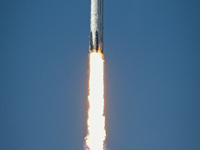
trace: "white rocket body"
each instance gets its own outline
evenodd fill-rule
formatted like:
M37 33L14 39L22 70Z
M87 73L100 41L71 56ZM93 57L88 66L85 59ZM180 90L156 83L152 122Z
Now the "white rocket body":
M91 0L91 12L90 29L90 51L94 51L103 53L103 0Z

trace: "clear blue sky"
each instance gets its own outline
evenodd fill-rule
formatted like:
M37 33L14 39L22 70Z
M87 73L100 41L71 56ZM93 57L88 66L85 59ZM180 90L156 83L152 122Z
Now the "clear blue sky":
M200 145L200 15L200 0L125 0L121 1L111 0L104 0L105 83L107 142L108 150L200 150ZM24 0L0 0L0 150L82 150L86 132L88 81L88 58L90 23L90 0L85 1L81 0L34 0L30 1Z

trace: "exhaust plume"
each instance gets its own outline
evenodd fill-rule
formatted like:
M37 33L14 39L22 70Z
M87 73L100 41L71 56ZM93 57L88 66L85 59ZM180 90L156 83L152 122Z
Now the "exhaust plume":
M104 63L103 54L100 52L91 52L89 55L89 88L88 103L89 107L88 108L88 117L87 124L88 128L88 133L85 139L86 139L86 150L105 150L105 146L104 143L106 136L105 124L104 107Z

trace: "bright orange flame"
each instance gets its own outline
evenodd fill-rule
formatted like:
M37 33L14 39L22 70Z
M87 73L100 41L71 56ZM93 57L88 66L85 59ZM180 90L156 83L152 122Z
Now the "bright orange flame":
M87 134L86 140L87 150L104 150L104 143L106 135L105 126L104 106L104 65L103 54L95 52L91 52L90 55L90 65L89 84L89 92L88 101L89 103L88 118L87 122L88 126L88 136Z

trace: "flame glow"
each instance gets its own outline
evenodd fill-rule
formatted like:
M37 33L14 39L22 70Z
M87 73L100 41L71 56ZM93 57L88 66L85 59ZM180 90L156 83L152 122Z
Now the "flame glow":
M88 118L87 122L88 128L88 134L86 138L86 146L87 146L86 150L105 150L104 143L106 135L105 126L104 106L104 66L103 53L91 52L89 57L90 61L89 84L89 89L88 104L89 102Z

